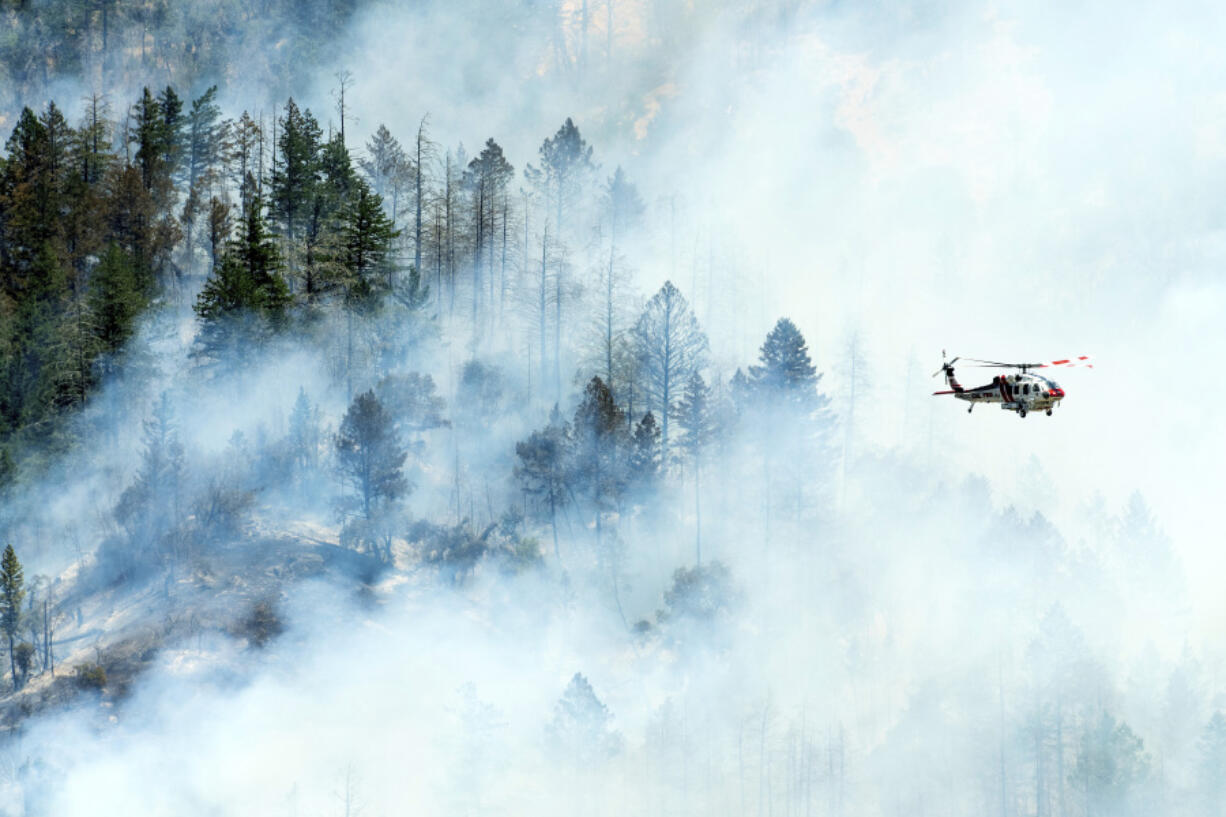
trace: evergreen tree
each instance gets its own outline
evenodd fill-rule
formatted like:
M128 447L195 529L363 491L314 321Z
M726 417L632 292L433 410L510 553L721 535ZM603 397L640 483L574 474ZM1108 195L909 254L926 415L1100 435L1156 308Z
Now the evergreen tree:
M138 567L147 553L165 559L172 559L176 555L171 549L162 547L165 537L180 520L184 477L184 450L179 438L177 424L168 393L163 392L155 403L150 418L143 425L144 451L141 465L133 483L122 493L115 509L115 516L128 532L133 547L130 552L128 570Z
M336 437L335 445L341 474L357 494L364 517L369 520L380 504L395 501L408 492L409 486L402 469L407 456L396 433L394 424L373 391L367 391L356 398L347 411Z
M130 132L130 139L137 149L135 157L144 190L150 194L159 210L165 212L174 198L174 181L182 162L185 141L184 132L186 121L183 115L183 105L173 88L168 87L156 96L146 86L133 110L134 125Z
M704 453L716 435L715 419L710 390L700 374L696 371L691 374L682 397L677 406L677 422L684 434L678 446L693 467L695 496L696 524L695 528L696 564L701 565L701 481Z
M319 428L318 409L312 405L304 389L300 387L299 392L290 416L288 434L292 460L296 473L300 476L308 472L315 467L318 457L319 440L320 434Z
M577 408L572 426L571 466L569 472L571 485L580 493L587 497L593 508L598 548L602 543L603 515L615 508L625 490L629 460L628 436L623 414L614 401L611 392L599 377L593 377L586 386L583 399Z
M659 475L661 464L660 441L660 428L652 412L649 411L635 424L632 437L631 474L640 485L650 486Z
M406 159L403 149L398 141L384 124L380 124L376 132L366 145L366 157L358 163L375 193L386 200L392 191L394 177L399 171Z
M553 717L548 728L548 734L553 748L561 759L580 768L590 768L616 755L621 749L621 736L611 728L612 718L606 706L600 701L586 677L576 672L555 707Z
M660 413L662 424L662 450L667 461L669 441L669 419L675 415L678 394L692 375L705 365L708 342L686 300L671 282L667 281L660 290L648 303L633 330L635 350L641 366L640 373L644 395L649 406Z
M1148 774L1149 758L1145 753L1143 741L1124 722L1118 722L1105 711L1098 720L1087 725L1082 735L1074 767L1070 774L1073 784L1080 789L1084 798L1087 817L1111 817L1135 812L1134 792Z
M369 310L378 305L379 297L392 289L394 273L396 268L393 241L399 234L383 209L380 197L371 191L366 183L360 180L355 183L354 193L341 216L339 282L344 290L346 307L360 311Z
M1197 771L1197 792L1205 817L1223 817L1226 813L1226 715L1217 710L1206 725L1199 742L1199 761Z
M662 622L690 621L695 623L710 624L726 614L737 599L738 594L734 588L730 571L723 563L717 560L705 566L699 565L692 568L678 568L673 575L673 584L664 594L665 609L659 611L657 617Z
M505 199L507 185L513 174L513 167L505 158L502 148L490 137L479 155L470 162L463 178L464 185L471 193L473 206L472 316L474 332L478 329L482 304L493 298L493 246L496 233L495 224L499 210L497 205Z
M15 651L15 639L21 624L21 604L25 596L23 569L11 544L7 544L0 562L0 625L3 629L8 642L13 683L13 689L17 689L19 676L17 670Z
M553 137L545 139L539 150L540 160L539 168L529 165L525 171L526 178L541 194L544 201L553 205L555 219L554 230L559 236L563 236L563 213L568 210L576 199L590 175L595 169L592 159L593 150L582 137L569 116Z
M813 412L825 407L828 401L817 392L821 377L810 360L806 341L793 322L781 317L766 338L760 351L760 364L749 368L749 380L751 387L762 399L771 403L781 400L804 412Z
M106 351L113 354L118 352L133 332L135 320L147 303L137 280L136 270L129 256L115 243L108 245L95 269L90 284L90 298L97 335Z
M263 222L261 200L256 196L244 218L241 234L231 241L220 265L209 278L198 296L195 309L201 325L194 354L216 360L228 352L235 353L242 342L259 340L283 324L290 299L288 288L281 274L282 267L279 253Z
M209 218L210 192L217 182L226 147L225 142L230 123L221 121L221 109L216 102L217 86L213 85L192 102L186 121L186 152L185 173L186 193L181 219L185 229L185 253L189 273L193 267L197 241L195 229L201 217Z
M560 558L557 529L557 511L564 506L569 499L567 463L569 459L570 429L555 405L551 413L549 423L543 430L532 432L528 439L516 444L517 463L514 470L515 477L525 494L536 497L547 511L552 531L555 558Z
M6 499L17 481L18 475L16 465L7 446L0 448L0 500Z
M450 425L445 417L446 400L437 394L437 387L431 375L412 372L404 375L390 375L380 380L375 389L376 394L394 421L397 431L415 435L433 429Z
M319 161L321 129L309 110L300 110L291 97L287 103L284 116L278 123L280 129L277 140L278 153L271 180L271 209L283 234L293 241L302 236L310 215L311 203L320 179Z
M636 226L643 214L643 204L634 185L628 181L619 165L614 175L608 179L602 202L609 231L608 263L604 266L601 284L602 301L597 319L600 332L600 347L606 382L618 397L621 385L614 377L616 368L614 361L617 344L624 332L620 306L624 299L620 293L624 283L625 273L618 268L618 244L623 232Z

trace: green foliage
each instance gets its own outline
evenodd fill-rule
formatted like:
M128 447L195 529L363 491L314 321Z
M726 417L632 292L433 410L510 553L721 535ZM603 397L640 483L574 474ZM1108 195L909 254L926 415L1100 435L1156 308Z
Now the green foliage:
M1097 721L1087 725L1080 738L1074 767L1070 773L1070 782L1081 791L1085 799L1087 816L1092 817L1136 813L1135 791L1149 772L1149 756L1145 753L1143 742L1126 723L1118 722L1105 711Z
M83 405L104 374L123 362L116 354L131 335L138 316L155 295L160 275L169 268L170 252L180 236L171 209L174 198L174 171L182 162L182 105L172 88L155 95L147 89L132 110L131 127L126 131L136 148L130 165L112 152L114 125L106 120L106 106L97 96L89 100L83 124L74 130L53 102L39 115L24 109L6 143L6 156L0 160L0 435L16 458L23 459L38 444L67 445L70 410Z
M664 594L665 608L656 614L661 623L687 621L710 624L726 616L737 603L740 596L733 585L730 570L718 560L690 568L678 568L673 575L673 584Z
M525 173L527 179L553 207L555 215L555 229L560 233L563 227L563 214L568 206L575 198L595 168L592 159L593 150L582 137L572 120L569 116L553 137L545 139L539 150L540 166L527 166Z
M527 440L516 443L516 454L518 461L514 469L514 476L522 491L537 500L536 509L550 521L553 533L553 542L555 558L559 556L556 518L558 510L565 506L570 496L568 489L568 466L570 427L563 419L555 405L548 424L542 431L533 431Z
M573 489L588 496L597 513L597 525L600 524L599 514L614 508L626 489L629 481L630 441L623 412L616 404L611 392L599 377L593 377L585 388L584 397L577 409L571 428L571 466L568 470L568 479Z
M240 622L239 633L247 638L254 647L261 648L284 631L284 625L271 601L263 600L254 604L248 615Z
M35 654L35 649L33 645L27 642L20 642L14 649L14 657L15 670L22 680L28 678Z
M622 745L621 735L611 728L612 718L606 706L600 701L587 678L580 673L575 673L554 708L554 713L547 732L551 747L563 762L581 768L596 766L617 755Z
M95 663L85 663L74 666L74 682L79 689L100 691L107 685L107 675L104 668L100 665Z
M19 679L14 641L21 624L21 605L26 593L24 582L23 569L11 544L9 544L0 558L0 627L8 642L14 690L17 688Z
M353 182L354 192L342 212L338 252L336 283L343 289L346 305L352 309L368 312L379 305L382 296L393 289L395 268L393 248L393 241L399 234L384 210L381 198L363 181L357 180Z
M309 111L300 110L291 97L287 103L284 116L279 120L278 151L278 163L274 166L271 182L271 209L284 234L292 240L302 235L310 217L310 204L320 178L319 156L321 129Z
M681 399L677 405L677 423L683 432L679 447L691 460L697 461L717 433L716 419L712 404L711 392L700 373L694 371L687 382Z
M372 390L357 396L342 421L335 440L336 453L341 475L356 493L364 517L370 519L374 510L381 504L396 500L408 492L409 484L403 473L403 467L407 454L401 444L392 420Z
M132 334L136 318L146 306L147 300L138 282L136 268L128 254L118 244L112 243L107 246L94 272L90 284L90 304L94 318L94 329L105 350L110 353L117 353Z
M184 472L184 453L168 394L163 393L155 404L150 417L144 424L144 452L142 464L134 482L124 490L114 511L116 518L128 533L131 546L124 554L129 563L123 566L130 570L149 565L152 559L170 560L175 555L164 543L165 538L180 521Z
M632 331L635 353L640 365L642 387L650 407L659 413L662 423L662 441L666 455L669 442L669 421L676 413L677 398L692 375L706 364L708 341L687 301L671 281L667 281L647 304Z
M1205 726L1198 744L1197 787L1200 803L1208 817L1221 817L1226 814L1226 715L1217 710Z
M18 475L16 465L7 447L0 447L0 498L5 497L16 482Z
M767 336L760 350L760 364L749 367L748 383L753 397L764 403L773 404L783 403L807 413L818 412L828 406L828 399L817 391L821 377L812 364L805 339L793 322L786 318L780 318Z
M21 604L25 596L24 578L23 569L11 544L8 544L0 558L0 628L11 641L15 636L20 625L21 611Z
M436 384L430 375L411 372L406 374L388 375L376 384L375 393L394 423L397 432L415 434L449 425L445 416L446 400L437 394Z
M256 196L244 215L241 232L228 246L221 262L207 281L197 298L195 309L201 323L195 355L216 360L229 353L236 362L244 345L259 342L284 325L290 298L288 286L283 277L280 253L264 225L261 200Z

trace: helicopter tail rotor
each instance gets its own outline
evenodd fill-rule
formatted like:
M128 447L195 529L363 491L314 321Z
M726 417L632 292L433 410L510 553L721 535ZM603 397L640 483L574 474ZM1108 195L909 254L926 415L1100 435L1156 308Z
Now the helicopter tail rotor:
M954 374L954 365L962 358L956 357L952 360L945 361L945 350L942 350L942 354L943 362L941 368L934 372L932 376L944 373L946 384L950 386L954 393L963 391L963 388L957 381Z

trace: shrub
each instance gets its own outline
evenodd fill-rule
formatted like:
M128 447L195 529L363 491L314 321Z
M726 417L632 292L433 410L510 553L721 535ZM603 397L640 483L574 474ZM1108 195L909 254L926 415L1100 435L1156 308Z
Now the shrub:
M87 663L75 665L75 684L82 689L91 689L100 690L104 688L107 682L107 676L104 668L98 664Z

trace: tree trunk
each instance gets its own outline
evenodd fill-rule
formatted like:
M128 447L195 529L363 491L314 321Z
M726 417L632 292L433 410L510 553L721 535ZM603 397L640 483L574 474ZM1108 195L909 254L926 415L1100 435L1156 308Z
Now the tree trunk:
M555 390L556 400L561 401L560 349L562 314L562 268L559 266L555 275L555 315L554 338L554 368Z
M556 500L551 496L550 500L551 522L552 534L555 557L560 563L560 554L558 538L556 515Z
M611 243L610 255L606 286L605 344L606 360L606 382L610 390L614 392L614 385L612 371L612 349L613 297L613 285L615 244Z
M700 500L701 494L701 467L696 456L694 469L695 473L695 497L696 519L696 562L697 566L701 566L701 504Z
M540 355L541 374L540 381L543 390L546 379L546 367L547 307L546 303L547 289L547 225L543 232L540 278L539 295L539 315Z
M423 131L425 123L424 116L419 126L416 143L415 201L415 266L420 275L422 268L422 191L422 153Z

